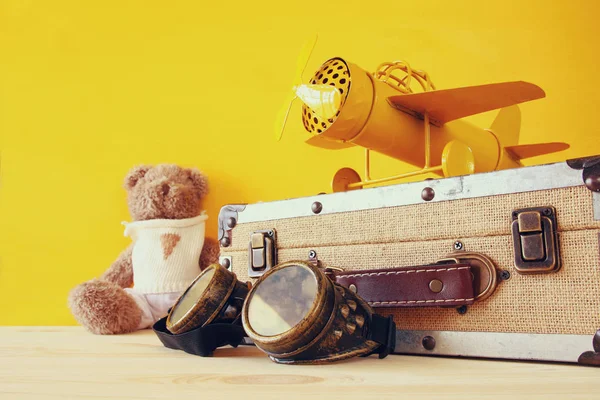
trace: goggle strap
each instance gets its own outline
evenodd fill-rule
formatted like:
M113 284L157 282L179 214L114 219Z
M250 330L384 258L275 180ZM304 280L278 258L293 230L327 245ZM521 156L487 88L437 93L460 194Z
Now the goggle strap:
M220 347L228 345L236 347L242 342L246 334L242 326L237 324L225 323L214 323L203 327L199 327L180 334L172 334L166 327L166 317L163 317L153 325L153 330L165 347L177 350L181 350L187 353L204 357L209 357L213 355L214 350Z
M384 317L377 314L372 314L371 324L366 338L382 345L370 354L379 354L380 359L384 358L395 350L396 338L396 326L392 316Z

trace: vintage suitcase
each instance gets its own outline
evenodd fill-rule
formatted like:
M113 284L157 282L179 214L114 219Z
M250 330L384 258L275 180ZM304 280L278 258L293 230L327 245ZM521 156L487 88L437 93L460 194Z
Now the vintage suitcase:
M342 268L347 277L340 282L366 297L378 313L393 316L397 326L396 354L410 354L569 362L600 366L600 156L549 164L448 178L246 205L236 204L223 206L219 215L220 263L235 272L240 280L252 282L277 263L292 260L310 260L323 266ZM417 281L396 281L394 276L363 273L353 277L352 271L398 267ZM470 294L461 298L459 285L465 283L467 275ZM395 291L390 298L376 299L384 290ZM437 275L417 274L439 266ZM459 276L454 274L465 265L471 273Z

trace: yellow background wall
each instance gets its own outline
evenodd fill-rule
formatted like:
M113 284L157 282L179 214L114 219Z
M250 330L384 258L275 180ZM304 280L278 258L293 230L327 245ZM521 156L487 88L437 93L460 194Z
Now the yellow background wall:
M567 152L527 160L529 165L600 153L596 112L600 99L598 66L598 6L593 1L371 1L339 0L291 2L258 0L252 1L42 1L4 0L0 2L0 149L1 153L0 222L0 323L12 325L44 325L75 324L66 306L68 290L80 282L99 275L128 243L120 222L129 218L121 182L128 169L138 163L170 162L201 168L210 178L213 188L206 205L209 213L208 234L215 237L218 209L225 203L266 201L328 192L331 177L339 167L351 166L362 172L363 158L360 148L334 152L308 147L296 105L282 143L274 141L271 127L293 75L297 54L305 40L318 31L320 38L307 69L307 77L327 58L340 55L370 71L383 61L402 59L430 73L438 89L511 80L527 80L542 86L548 98L522 105L522 143L541 141L568 141L573 145ZM374 155L374 176L406 171L407 165ZM486 128L497 113L490 112L467 119Z

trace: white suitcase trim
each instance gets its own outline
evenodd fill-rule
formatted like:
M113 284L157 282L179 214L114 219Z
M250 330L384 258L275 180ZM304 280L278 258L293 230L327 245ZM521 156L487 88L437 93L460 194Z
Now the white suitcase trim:
M577 362L580 355L585 352L593 350L592 341L592 335L535 334L514 333L478 332L428 331L398 331L396 335L396 342L395 353L402 354L453 356L489 358L568 362ZM435 341L435 347L431 350L424 349L423 338L431 336Z
M238 215L238 223L248 223L299 217L306 217L315 215L312 209L313 202L320 202L323 206L318 215L400 206L481 197L579 186L583 186L582 171L571 168L566 162L490 172L458 177L407 183L352 191L259 203L249 204ZM432 188L435 193L433 200L426 201L421 198L422 190L427 187ZM595 218L600 220L600 194L594 192ZM491 180L495 185L488 185Z

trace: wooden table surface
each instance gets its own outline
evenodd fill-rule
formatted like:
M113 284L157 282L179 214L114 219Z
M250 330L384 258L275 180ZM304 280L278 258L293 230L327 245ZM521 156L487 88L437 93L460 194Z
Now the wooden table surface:
M151 330L121 336L96 336L78 327L0 327L0 399L191 399L310 399L314 398L341 399L517 399L585 399L600 398L600 369L572 365L391 355L381 360L376 357L358 358L329 365L290 366L276 364L253 346L219 349L212 358L204 358L165 348Z

